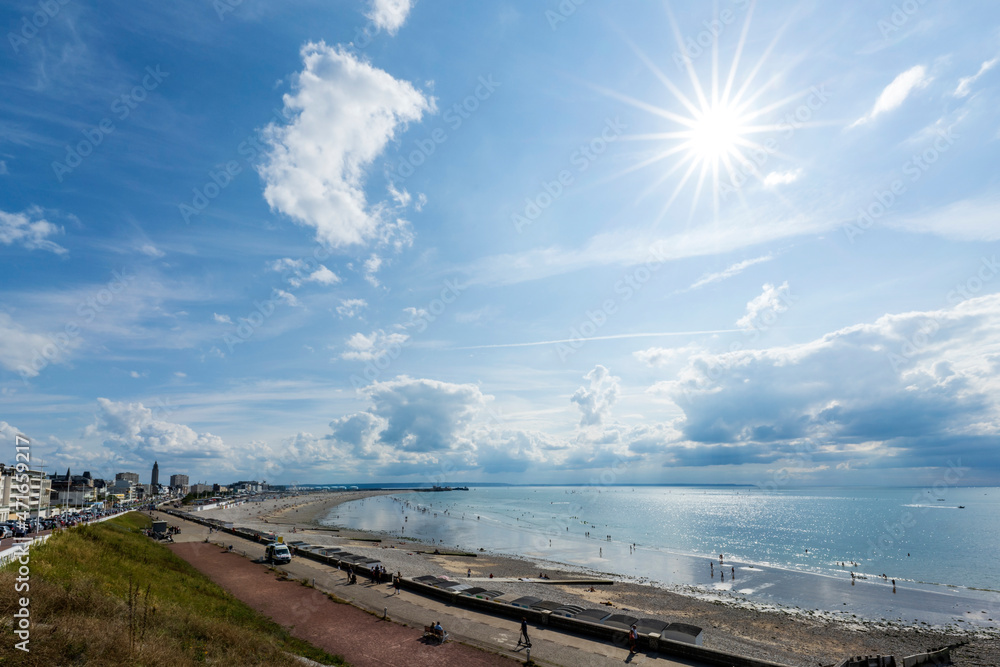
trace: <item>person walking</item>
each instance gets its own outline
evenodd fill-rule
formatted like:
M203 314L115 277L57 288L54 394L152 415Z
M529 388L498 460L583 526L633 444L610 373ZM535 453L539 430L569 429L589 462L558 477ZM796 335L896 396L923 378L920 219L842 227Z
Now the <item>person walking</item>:
M630 655L637 652L637 639L638 641L637 625L633 624L630 628L628 636L629 643L630 649Z
M520 629L520 636L518 642L518 646L524 645L529 648L531 647L531 643L528 634L528 629L526 617L522 617Z

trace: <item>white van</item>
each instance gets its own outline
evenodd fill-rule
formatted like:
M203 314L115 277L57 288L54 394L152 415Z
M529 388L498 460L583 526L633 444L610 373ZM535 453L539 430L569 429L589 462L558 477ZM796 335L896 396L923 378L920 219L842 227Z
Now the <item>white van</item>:
M284 544L275 542L267 545L265 551L265 561L281 564L285 564L290 563L292 557L288 546Z

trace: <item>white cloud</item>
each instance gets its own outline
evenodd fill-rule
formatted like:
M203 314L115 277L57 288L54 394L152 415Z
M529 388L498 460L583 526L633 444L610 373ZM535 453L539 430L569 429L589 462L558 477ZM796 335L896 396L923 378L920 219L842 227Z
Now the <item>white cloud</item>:
M710 284L722 281L741 273L747 268L754 265L772 260L773 256L770 254L763 256L742 261L732 265L720 272L709 273L704 275L688 288L693 290L704 286Z
M990 194L977 198L958 201L934 210L908 215L886 217L885 226L914 233L933 234L945 238L963 241L982 241L989 242L1000 240L1000 218L997 213L1000 209L1000 196Z
M10 213L0 210L0 244L7 245L19 244L30 250L40 249L45 250L58 254L64 254L68 251L48 238L63 233L62 228L44 219L42 210L36 206L19 213Z
M983 63L977 73L973 76L961 78L953 94L955 97L962 98L970 94L972 85L982 76L1000 62L1000 58L995 58Z
M380 283L375 274L378 272L382 265L383 259L373 253L364 263L364 276L365 280L375 287L379 287Z
M9 370L19 373L22 378L36 377L40 371L51 363L61 363L66 360L69 352L79 344L79 337L70 337L64 334L58 338L28 331L6 313L0 312L0 364Z
M5 175L9 174L9 172L8 167L5 161L1 160L0 161L0 175Z
M1000 323L1000 294L971 298L943 310L885 315L873 323L848 327L803 344L766 349L692 355L686 367L660 386L685 413L679 425L687 441L724 447L696 447L680 454L688 465L770 462L807 453L810 464L836 464L849 460L861 465L908 467L943 466L947 459L977 460L977 467L1000 469L1000 454L995 445L1000 429L1000 373L1000 340L994 334Z
M0 420L0 443L4 444L7 451L13 451L13 447L16 440L16 435L23 435L23 433L12 425L5 421Z
M633 357L642 363L651 367L666 366L684 361L692 355L702 351L701 347L694 344L690 344L682 347L676 348L653 347L634 352Z
M600 425L609 414L611 409L617 401L620 391L620 379L611 375L606 367L598 365L583 377L589 381L589 386L582 386L571 396L570 401L577 404L582 413L580 426L593 426Z
M352 318L356 316L364 309L368 306L367 302L363 299L341 299L341 305L336 308L336 312L343 318Z
M790 184L798 180L802 173L801 168L780 172L769 172L764 179L764 187L773 187Z
M384 29L389 35L395 35L404 23L412 7L414 0L371 0L371 7L366 16L372 20L379 29Z
M268 266L273 271L286 274L285 278L292 287L299 287L308 281L327 286L340 283L341 279L324 265L308 260L284 258L271 262Z
M224 324L233 324L233 323L229 315L223 314L213 313L213 318L217 323Z
M350 337L346 342L347 350L341 354L341 358L346 360L365 361L375 360L391 352L393 348L397 348L405 344L409 339L409 335L398 333L388 333L380 329L367 336L359 332Z
M901 106L913 91L926 87L931 82L933 77L929 77L924 66L918 65L900 74L883 90L871 111L866 114L853 123L850 127L854 127L869 122L881 114L892 111Z
M745 315L736 321L737 326L744 329L766 329L769 323L766 322L768 314L778 314L787 310L792 299L787 281L776 287L769 283L763 285L762 293L747 303Z
M145 458L161 456L181 456L191 458L215 458L224 456L228 450L220 438L210 433L199 433L187 426L158 419L154 411L140 403L115 402L105 398L98 398L98 411L95 422L86 429L85 435L102 438L105 445L127 450Z
M273 294L273 298L290 306L295 307L300 305L300 303L294 295L286 291L279 289L274 289Z
M150 257L157 258L161 258L165 256L164 252L157 248L153 244L147 243L139 247L138 251Z
M435 103L407 82L398 80L338 47L330 47L321 42L306 44L301 50L305 68L294 77L293 93L284 96L285 112L293 120L283 127L273 123L264 130L270 150L259 170L265 184L264 196L270 206L302 224L316 228L317 240L334 247L361 244L380 235L386 227L384 202L369 207L364 190L367 169L407 123L420 120L424 113L435 111Z

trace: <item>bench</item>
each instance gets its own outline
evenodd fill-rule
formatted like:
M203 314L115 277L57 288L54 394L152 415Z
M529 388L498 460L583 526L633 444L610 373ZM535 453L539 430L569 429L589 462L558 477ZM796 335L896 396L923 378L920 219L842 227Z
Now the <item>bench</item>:
M448 637L448 633L444 631L443 635L440 635L435 631L433 626L424 626L423 633L423 638L428 639L432 639L439 642L439 643L443 643Z

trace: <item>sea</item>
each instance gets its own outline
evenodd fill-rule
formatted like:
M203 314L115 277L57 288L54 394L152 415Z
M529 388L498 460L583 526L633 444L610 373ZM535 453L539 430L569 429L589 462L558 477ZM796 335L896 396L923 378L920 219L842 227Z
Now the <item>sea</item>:
M381 532L445 547L523 557L540 565L557 564L597 574L605 574L701 597L874 620L888 620L956 628L997 627L1000 616L1000 488L828 488L764 490L756 487L556 486L470 487L468 491L410 492L368 498L334 507L325 524Z

